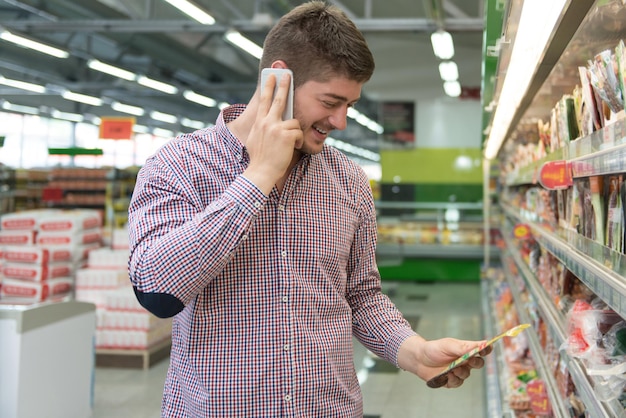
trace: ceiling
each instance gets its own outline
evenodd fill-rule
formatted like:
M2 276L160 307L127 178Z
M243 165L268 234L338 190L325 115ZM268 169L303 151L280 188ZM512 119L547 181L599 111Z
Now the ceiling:
M303 1L287 0L194 0L195 4L212 15L217 22L213 25L203 25L190 18L163 0L0 0L0 28L69 51L71 55L65 59L53 57L0 40L0 76L46 85L46 93L35 93L0 85L0 98L14 104L39 107L43 115L52 109L95 116L129 116L111 110L110 103L115 101L205 122L213 122L219 110L186 101L180 92L189 89L224 103L245 103L255 88L259 61L224 41L223 36L228 29L235 29L260 45L269 28L276 19ZM338 0L330 1L343 9L364 33L376 60L376 73L363 89L363 98L356 108L375 120L379 101L424 101L445 97L429 34L441 26L453 35L455 47L454 60L458 66L461 86L475 88L481 85L483 22L483 0ZM177 86L180 93L167 94L87 68L87 61L92 58ZM377 135L355 123L350 123L348 129L335 137L372 149L376 148ZM105 103L100 106L92 106L63 99L59 93L64 90L100 97ZM181 131L190 129L153 120L145 116L137 119L138 124Z

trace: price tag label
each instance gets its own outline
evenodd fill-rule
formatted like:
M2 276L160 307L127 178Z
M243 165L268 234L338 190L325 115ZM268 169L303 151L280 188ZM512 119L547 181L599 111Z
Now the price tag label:
M526 224L520 224L522 223L515 225L515 226L513 230L513 234L516 239L527 239L531 237L531 232L530 227Z
M539 182L545 189L552 190L560 190L569 188L573 183L571 164L564 160L557 161L550 161L543 164L539 174Z

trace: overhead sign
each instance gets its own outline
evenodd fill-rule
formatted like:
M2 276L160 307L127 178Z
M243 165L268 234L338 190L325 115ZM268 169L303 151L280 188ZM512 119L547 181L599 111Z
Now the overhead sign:
M133 138L133 129L135 122L135 117L102 117L100 125L99 135L99 139L129 140Z

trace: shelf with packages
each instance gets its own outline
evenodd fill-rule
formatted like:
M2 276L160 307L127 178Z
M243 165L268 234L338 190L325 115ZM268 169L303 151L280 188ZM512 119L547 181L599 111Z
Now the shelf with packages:
M42 194L42 199L48 207L65 208L96 208L103 211L103 217L105 226L119 227L125 224L127 217L127 212L136 176L136 170L132 169L99 168L95 169L91 168L69 167L65 168L55 168L50 171L49 181Z
M392 278L422 278L414 275L424 274L424 279L448 279L477 280L479 276L479 263L484 255L484 227L481 203L464 202L387 202L377 201L376 206L378 213L377 223L378 227L377 257L382 276ZM459 260L454 266L445 262L450 259Z
M616 398L601 402L602 389L609 383L601 379L589 375L586 365L574 355L569 355L570 331L572 323L568 322L567 308L573 301L567 289L571 289L574 285L565 285L573 280L580 281L579 286L587 288L596 295L606 296L606 289L597 287L598 282L589 281L588 272L594 268L599 271L605 270L603 274L607 277L611 275L610 270L592 258L580 251L580 247L572 245L547 233L543 227L508 208L506 221L502 228L506 243L508 263L513 266L506 271L516 271L520 282L514 287L527 289L530 294L537 312L536 316L541 317L547 328L546 332L557 347L565 347L560 350L560 360L566 369L579 397L591 416L624 416L624 409ZM519 240L515 239L514 227L522 222L533 230L533 238L543 253L555 258L571 272L568 277L563 276L561 285L546 283L544 278L544 284L521 254ZM605 320L611 323L621 321L619 310L606 311ZM538 349L534 357L542 356L542 352ZM554 384L553 380L546 380L546 383ZM622 289L617 289L617 294L623 293ZM556 393L556 387L551 387L552 391ZM524 306L524 302L517 305ZM576 271L583 273L579 275Z
M48 184L50 170L43 168L33 168L29 169L15 169L15 188L14 192L15 204L14 210L19 211L44 208L44 203L42 199L44 189Z
M530 302L528 294L516 286L514 277L505 269L489 270L482 282L486 303L485 321L491 324L484 329L489 330L488 338L520 324L529 324L533 326L513 338L506 338L494 345L494 359L489 360L496 365L497 374L486 374L486 384L488 400L487 405L489 416L504 416L508 417L525 416L556 416L561 417L570 416L564 403L564 398L557 390L557 386L551 373L547 373L546 359L543 355L545 342L541 336L541 323L533 319L532 312L525 308ZM556 349L553 343L546 348L556 354Z
M15 205L15 170L0 164L0 214L13 212Z
M544 45L537 44L534 48L538 53L535 61L525 60L526 72L530 75L528 86L503 129L496 123L499 97L504 91L506 75L514 73L508 66L515 61L513 55L526 2L511 0L509 4L501 45L492 123L485 132L505 132L494 156L491 135L484 148L487 158L494 158L499 166L497 207L503 212L500 228L504 243L501 264L517 307L534 326L533 356L538 362L538 373L544 378L554 416L626 417L626 382L623 377L626 366L626 211L626 118L623 111L626 93L626 4L621 0L562 2L560 13L545 9L556 17ZM558 351L544 348L549 341ZM562 392L566 382L570 389L568 393ZM557 398L565 399L565 404L559 405Z

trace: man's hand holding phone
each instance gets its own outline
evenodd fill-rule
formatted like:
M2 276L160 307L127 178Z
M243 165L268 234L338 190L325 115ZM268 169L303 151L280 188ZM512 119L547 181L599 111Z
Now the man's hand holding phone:
M291 71L287 70L280 71L280 81L276 75L278 69L271 69L272 71L263 70L260 96L258 102L256 118L246 141L246 147L250 157L250 164L244 175L253 182L268 196L272 188L286 172L293 157L294 149L298 149L302 146L303 134L298 120L291 118L283 120L283 115L291 116L294 111L288 112L288 108L293 106L293 83Z

